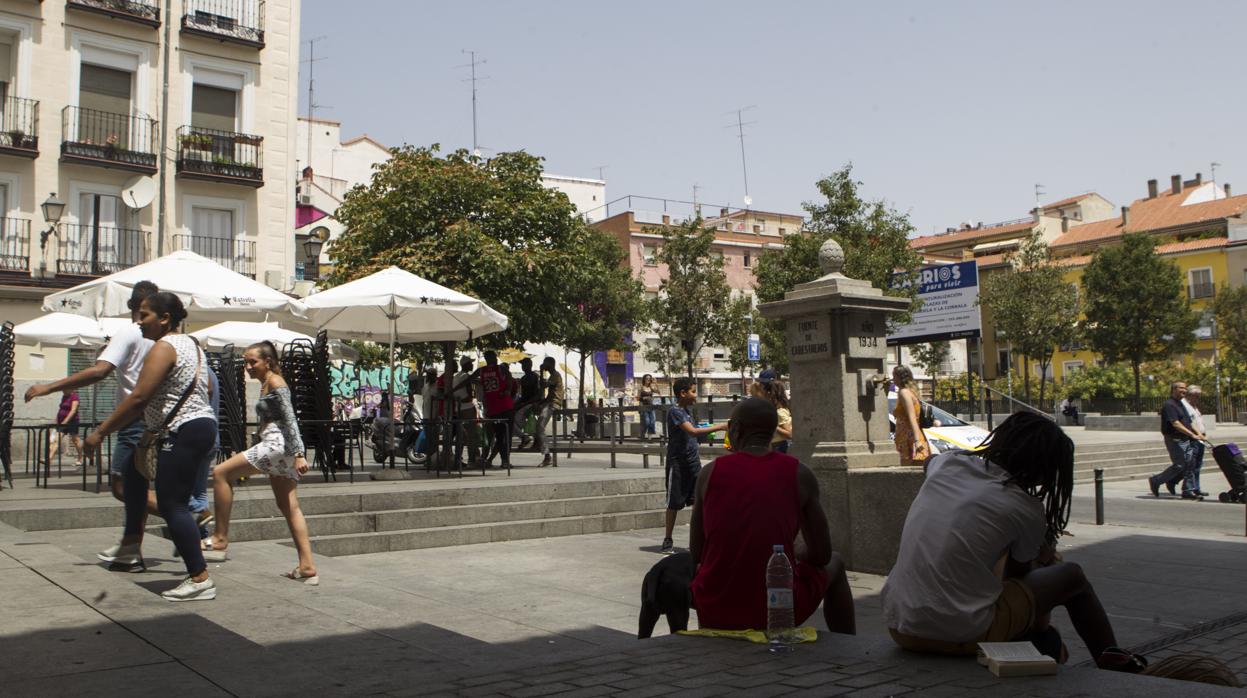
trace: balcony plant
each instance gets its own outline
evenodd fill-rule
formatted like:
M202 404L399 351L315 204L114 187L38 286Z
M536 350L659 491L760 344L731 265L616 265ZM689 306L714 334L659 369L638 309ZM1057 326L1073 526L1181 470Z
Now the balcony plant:
M109 134L105 140L104 145L105 153L110 157L115 156L118 150L119 139L117 134Z
M20 129L13 129L8 132L10 140L10 146L16 148L23 147L25 140L25 133Z
M189 133L181 136L180 141L182 148L186 150L210 150L212 143L211 135L198 133Z
M261 145L263 138L259 136L255 136L247 134L235 134L233 139L235 144L257 146Z

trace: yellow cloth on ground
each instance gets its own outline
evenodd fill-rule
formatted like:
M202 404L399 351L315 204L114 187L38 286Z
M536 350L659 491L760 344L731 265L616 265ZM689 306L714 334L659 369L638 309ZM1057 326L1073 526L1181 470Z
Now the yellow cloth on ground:
M742 640L765 645L768 642L764 631L756 630L724 630L705 628L694 630L677 631L681 635L707 637L713 637ZM815 642L817 638L817 630L809 625L794 629L800 643Z

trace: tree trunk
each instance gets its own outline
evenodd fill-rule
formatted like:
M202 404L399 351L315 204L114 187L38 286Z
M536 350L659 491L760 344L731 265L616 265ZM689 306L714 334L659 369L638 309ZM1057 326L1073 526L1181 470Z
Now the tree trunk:
M1040 377L1039 405L1042 409L1044 402L1046 387L1046 375L1049 364L1050 366L1050 361L1040 361L1041 374Z
M583 443L586 434L585 423L585 390L584 381L585 373L586 353L582 350L580 351L579 368L578 407L579 417L578 421L581 440Z
M1134 377L1134 396L1136 415L1141 415L1141 399L1140 376L1140 362L1136 360L1132 360L1132 365Z
M1031 403L1029 362L1030 358L1024 355L1023 359L1024 396L1025 395L1027 404Z

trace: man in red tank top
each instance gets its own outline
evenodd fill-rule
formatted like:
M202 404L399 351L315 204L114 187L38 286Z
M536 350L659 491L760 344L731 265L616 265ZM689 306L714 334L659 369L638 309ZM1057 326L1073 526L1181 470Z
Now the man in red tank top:
M488 350L483 353L486 365L476 370L476 377L482 389L486 417L491 420L490 425L494 436L493 445L486 461L491 465L495 454L501 453L501 467L510 469L510 447L511 425L513 413L512 378L499 364L497 354L492 350Z
M702 470L697 481L690 535L690 549L696 570L691 589L700 627L719 629L765 629L767 621L765 570L774 545L783 544L794 568L794 619L799 626L823 603L827 627L834 632L855 634L854 606L843 563L832 547L828 521L820 503L817 478L809 468L791 456L771 450L771 443L778 419L775 407L767 400L752 398L742 401L734 411L728 429L734 453L717 459Z

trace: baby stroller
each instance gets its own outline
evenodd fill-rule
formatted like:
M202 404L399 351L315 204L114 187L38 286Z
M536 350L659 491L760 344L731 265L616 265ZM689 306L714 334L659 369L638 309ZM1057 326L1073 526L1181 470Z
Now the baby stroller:
M1247 501L1247 459L1236 444L1228 443L1213 447L1214 459L1230 484L1231 490L1219 494L1219 501L1239 503Z

